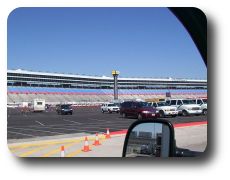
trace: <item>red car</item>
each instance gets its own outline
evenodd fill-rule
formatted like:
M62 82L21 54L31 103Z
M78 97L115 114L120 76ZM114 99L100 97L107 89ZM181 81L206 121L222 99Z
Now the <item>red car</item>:
M124 118L128 116L136 117L138 120L147 119L153 119L159 116L158 115L156 108L150 106L150 104L146 102L134 101L125 101L127 102L123 102L120 107L120 113Z

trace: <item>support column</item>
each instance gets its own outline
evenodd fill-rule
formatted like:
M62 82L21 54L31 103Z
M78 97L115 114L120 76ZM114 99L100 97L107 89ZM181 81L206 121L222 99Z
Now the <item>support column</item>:
M114 100L118 100L118 76L120 72L115 70L114 71L113 69L112 74L114 78Z

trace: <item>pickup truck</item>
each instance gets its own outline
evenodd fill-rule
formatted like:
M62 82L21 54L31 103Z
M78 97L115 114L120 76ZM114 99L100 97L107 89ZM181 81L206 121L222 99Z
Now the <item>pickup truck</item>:
M104 103L103 105L102 103L101 110L102 113L107 112L111 113L114 112L119 113L120 111L120 110L119 106L114 103Z
M159 117L164 117L169 116L176 117L178 114L177 108L175 107L170 106L170 105L165 102L149 102L150 105L156 108L159 114Z

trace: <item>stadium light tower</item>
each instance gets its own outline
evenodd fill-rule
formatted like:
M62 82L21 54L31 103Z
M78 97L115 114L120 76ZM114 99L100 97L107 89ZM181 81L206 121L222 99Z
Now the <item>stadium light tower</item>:
M118 76L120 72L115 70L114 71L113 69L112 74L114 78L114 100L118 100L118 79L117 81L118 77Z

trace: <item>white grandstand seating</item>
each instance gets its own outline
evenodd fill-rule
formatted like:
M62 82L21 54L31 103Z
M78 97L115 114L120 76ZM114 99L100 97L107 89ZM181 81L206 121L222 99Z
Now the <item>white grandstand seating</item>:
M7 97L7 103L20 102L32 102L35 98L45 99L47 103L55 103L76 102L105 102L113 100L113 90L111 89L83 89L76 89L54 88L44 88L38 87L40 88L24 87L10 87ZM119 90L119 99L123 100L128 99L142 99L161 98L165 98L165 94L166 90L139 90L127 89L125 90ZM171 96L173 98L194 98L203 96L207 96L207 91L200 91L192 90L194 91L184 90L179 90L173 91L172 89Z
M103 77L97 76L66 74L54 73L40 72L36 72L19 69L17 70L7 70L7 102L15 102L32 101L37 98L45 99L47 103L74 102L83 103L92 102L105 102L113 100L113 89L100 89L106 87L110 87L113 82L113 78L104 76ZM165 98L166 94L169 90L166 88L170 87L171 98L184 98L207 97L207 80L188 79L160 78L128 78L120 77L118 80L118 88L129 88L127 89L118 89L119 99L142 99L161 98ZM139 82L143 89L136 89L141 87L136 83ZM57 86L57 82L61 82L58 85L63 87L54 87ZM52 87L37 87L39 86L54 86ZM65 88L67 83L70 88ZM89 87L87 88L80 88L79 85L83 87ZM25 78L26 78L28 82L24 82ZM18 86L23 84L27 84L24 86ZM61 76L62 81L59 80ZM79 84L78 81L83 82ZM32 80L33 84L30 84ZM90 89L92 88L98 88L96 89Z
M11 103L16 102L32 102L35 98L45 99L47 103L56 103L75 102L105 102L113 100L113 95L73 95L67 94L69 95L57 94L12 94L8 93L7 98L7 102ZM139 94L141 95L134 94L136 95L119 95L119 99L123 100L128 99L142 99L161 98L165 98L165 96L163 95L159 95L155 94L151 95L145 95ZM194 98L202 96L206 96L205 92L204 94L172 94L171 98L177 98L181 99L188 98Z

